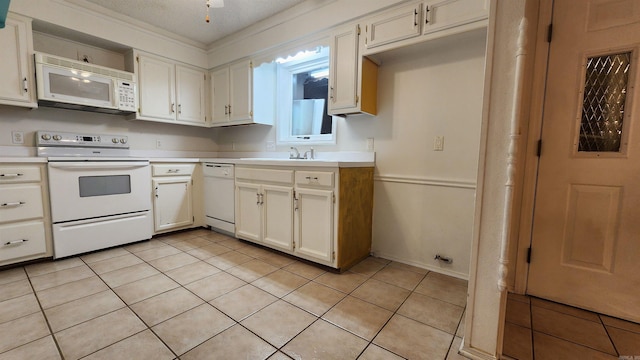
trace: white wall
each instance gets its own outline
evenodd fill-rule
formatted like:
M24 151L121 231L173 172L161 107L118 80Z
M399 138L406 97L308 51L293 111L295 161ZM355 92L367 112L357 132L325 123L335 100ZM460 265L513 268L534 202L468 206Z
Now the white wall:
M313 146L318 151L365 151L367 138L374 138L376 157L376 178L374 196L373 250L377 255L466 278L468 274L474 212L475 184L480 133L486 35L484 30L438 41L409 50L381 55L382 63L379 69L378 116L359 115L333 119L337 121L337 144L333 146ZM267 141L276 141L275 128L257 125L219 129L216 140L222 151L264 151ZM445 137L444 151L433 151L433 142L436 135ZM454 258L453 265L443 265L434 259L435 253ZM278 151L286 151L287 147L278 147Z
M184 151L198 151L205 152L218 150L213 138L215 130L187 126L140 121L134 121L126 120L123 116L102 114L70 110L41 107L33 110L23 108L7 106L0 106L0 146L35 146L35 132L39 130L52 130L64 132L81 132L103 134L128 134L131 150L156 150L156 140L160 140L162 144L161 150ZM11 140L11 134L13 130L23 131L25 135L25 145L12 145Z

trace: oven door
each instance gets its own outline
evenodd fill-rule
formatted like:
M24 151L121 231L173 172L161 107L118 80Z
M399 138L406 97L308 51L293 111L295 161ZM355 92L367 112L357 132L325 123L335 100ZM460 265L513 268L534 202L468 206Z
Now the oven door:
M54 223L76 220L96 218L103 216L132 213L151 209L151 179L150 168L148 160L130 161L71 161L49 162L49 181L52 218Z

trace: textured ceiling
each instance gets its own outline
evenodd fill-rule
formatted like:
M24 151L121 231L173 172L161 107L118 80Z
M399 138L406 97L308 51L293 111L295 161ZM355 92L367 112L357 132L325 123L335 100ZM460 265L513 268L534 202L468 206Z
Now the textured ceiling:
M169 32L198 42L205 45L209 45L213 42L271 16L281 12L305 1L306 0L224 0L224 8L210 8L211 23L205 23L206 9L206 0L85 0L106 9L165 30ZM80 1L73 2L81 5Z

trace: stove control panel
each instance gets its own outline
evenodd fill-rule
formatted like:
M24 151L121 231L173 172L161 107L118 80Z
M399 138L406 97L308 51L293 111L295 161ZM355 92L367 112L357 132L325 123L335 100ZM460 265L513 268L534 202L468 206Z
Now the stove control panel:
M73 147L79 147L114 148L129 149L128 137L124 135L88 134L69 133L49 131L38 131L36 138L38 147L56 146Z

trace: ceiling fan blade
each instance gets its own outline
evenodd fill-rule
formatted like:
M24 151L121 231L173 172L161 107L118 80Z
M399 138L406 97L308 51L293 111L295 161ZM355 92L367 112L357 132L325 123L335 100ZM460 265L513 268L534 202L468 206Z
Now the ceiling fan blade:
M224 7L224 0L212 0L211 3L211 7L215 8L219 8Z

